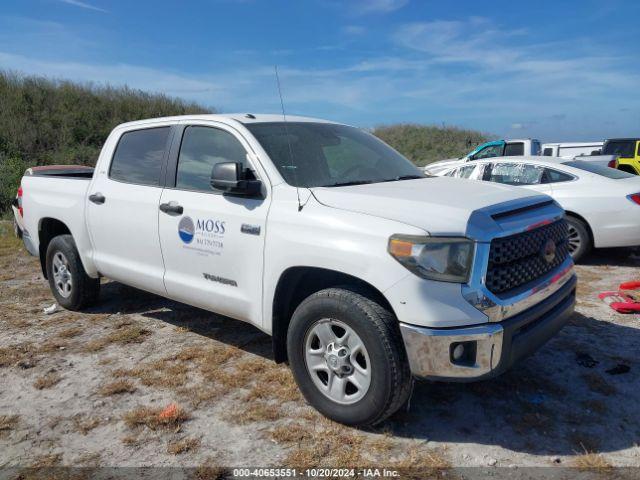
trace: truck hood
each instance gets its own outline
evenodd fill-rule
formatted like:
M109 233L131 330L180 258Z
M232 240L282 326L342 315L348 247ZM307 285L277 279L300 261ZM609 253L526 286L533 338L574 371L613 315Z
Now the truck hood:
M431 177L431 178L340 187L321 187L312 189L316 199L325 206L365 214L396 221L417 227L432 235L465 235L467 231L467 223L473 211L513 200L540 197L538 192L521 188L484 182L445 177Z

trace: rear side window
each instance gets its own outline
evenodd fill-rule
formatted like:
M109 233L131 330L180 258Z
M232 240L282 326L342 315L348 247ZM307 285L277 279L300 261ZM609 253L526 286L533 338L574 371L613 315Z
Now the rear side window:
M218 163L225 162L238 162L243 164L244 168L248 168L245 149L233 135L223 130L211 127L191 126L185 130L181 145L176 176L176 188L180 189L210 192L212 188L210 182L213 166Z
M543 152L543 156L552 156L553 152L553 149L549 147L546 147Z
M109 174L110 178L119 181L141 185L160 186L160 176L170 127L162 127L126 132L121 136L112 160Z
M634 155L635 141L631 140L615 140L613 141L608 141L604 146L602 152L603 155L616 155L622 158L632 158Z
M505 145L504 156L520 156L524 155L524 143L520 142L516 142L518 143L508 143Z
M545 168L543 176L543 183L555 183L571 181L574 177L568 174L549 168Z

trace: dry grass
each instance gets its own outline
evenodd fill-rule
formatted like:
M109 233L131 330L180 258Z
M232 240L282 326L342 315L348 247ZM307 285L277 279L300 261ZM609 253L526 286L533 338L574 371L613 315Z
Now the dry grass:
M135 385L131 382L127 380L120 379L112 382L105 385L99 389L99 394L103 396L110 396L117 395L125 393L132 393L136 391Z
M101 423L100 419L96 417L87 417L80 415L75 415L73 419L74 426L77 431L82 434L85 435L92 430L98 427Z
M195 469L194 476L195 480L224 480L230 477L230 472L225 468L214 465L212 461L208 461L205 465L200 466Z
M252 401L258 399L277 400L282 402L293 401L302 401L302 396L289 369L283 366L272 366L267 371L261 374L259 379L254 386L245 397L245 401Z
M58 335L58 337L66 339L72 338L77 336L83 333L83 329L79 327L71 327L61 331Z
M390 468L400 471L403 478L421 480L425 478L430 478L446 476L446 471L450 469L451 465L445 458L441 451L428 449L424 447L412 447L404 458L390 464Z
M33 345L30 343L23 343L21 344L13 345L0 348L0 368L11 366L23 360L25 360L31 357L33 353Z
M37 378L33 385L36 389L41 390L45 389L50 388L57 384L62 378L58 373L54 372L50 372L38 378Z
M178 455L183 453L195 451L199 448L200 444L200 440L193 438L187 438L172 442L169 443L167 449L167 453L174 455Z
M614 467L600 454L591 452L586 452L585 454L579 455L572 459L572 465L580 470L585 471L605 472L610 470Z
M595 372L591 372L582 375L582 377L591 391L607 396L613 395L618 392L615 387L607 382L601 375Z
M185 398L190 403L193 408L197 408L210 403L219 398L225 394L225 390L221 388L204 384L204 382L198 382L195 386L182 388L176 391L180 396Z
M297 422L295 423L291 423L280 425L269 431L269 436L278 443L299 443L305 441L309 441L313 438L313 434L312 430L309 426L302 423Z
M133 435L127 435L121 439L121 442L125 445L131 447L136 447L140 446L141 441L137 436Z
M257 401L252 403L244 403L233 411L229 417L229 420L235 423L244 424L255 422L275 421L280 419L283 415L280 408L276 406Z
M2 415L0 418L0 432L3 432L15 430L20 420L20 415Z
M148 330L136 325L120 324L115 331L102 338L91 341L86 344L83 350L88 353L94 353L99 351L112 344L118 344L122 345L142 343L151 332Z
M129 428L133 428L145 426L151 430L166 429L177 429L186 421L190 419L190 415L181 407L177 407L173 413L164 417L162 414L165 409L161 408L154 408L145 406L141 406L131 411L126 413L123 417L124 422Z

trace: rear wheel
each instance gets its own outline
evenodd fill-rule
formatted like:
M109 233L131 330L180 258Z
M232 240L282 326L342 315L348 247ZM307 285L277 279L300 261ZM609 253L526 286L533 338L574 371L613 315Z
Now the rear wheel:
M62 235L52 239L47 249L46 260L47 275L51 290L59 305L66 309L75 311L81 310L95 302L99 296L100 280L89 277L83 267L74 241L71 235Z
M377 302L347 287L322 290L305 299L294 312L288 331L287 346L290 365L299 388L309 403L326 416L336 421L350 425L369 425L381 422L400 408L408 399L411 383L411 376L397 320L393 314Z
M591 249L592 243L588 228L584 222L579 219L572 216L567 216L567 220L569 233L569 251L573 259L576 263L582 259Z

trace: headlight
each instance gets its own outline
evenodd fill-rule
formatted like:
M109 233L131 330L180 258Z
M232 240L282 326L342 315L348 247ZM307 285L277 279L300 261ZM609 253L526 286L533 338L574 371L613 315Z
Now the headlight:
M458 237L434 237L403 235L394 235L389 240L388 249L389 253L404 266L418 276L428 279L447 282L464 283L468 281L473 259L474 243L469 239Z

